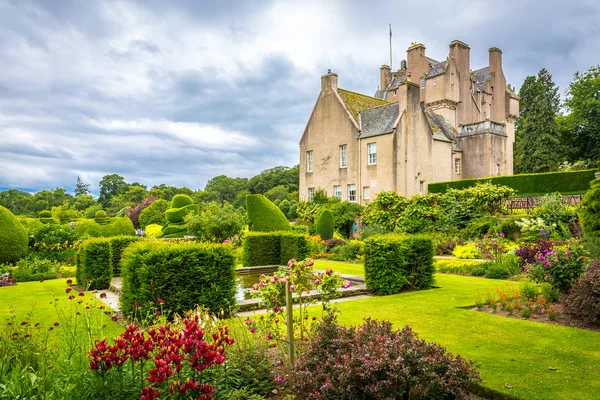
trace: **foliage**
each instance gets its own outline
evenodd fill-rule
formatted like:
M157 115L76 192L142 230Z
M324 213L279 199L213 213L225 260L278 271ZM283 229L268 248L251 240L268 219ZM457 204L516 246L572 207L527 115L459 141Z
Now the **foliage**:
M600 237L600 180L595 180L591 185L590 190L586 192L581 205L580 219L584 235L587 237L593 238Z
M157 224L149 224L151 225L147 225L144 232L145 232L145 236L148 238L158 238L160 235L162 231L162 226Z
M142 228L141 227L139 219L141 213L159 199L153 196L148 196L139 203L135 205L128 208L125 215L131 220L136 229Z
M520 248L515 251L515 255L518 257L519 265L523 270L528 264L532 264L536 261L538 253L542 253L550 251L554 248L552 242L544 238L543 238L533 243L524 243Z
M299 180L299 165L290 168L288 167L280 166L268 169L249 179L248 186L249 191L253 194L266 194L271 189L278 186L282 186L287 187L290 193L298 190Z
M309 250L309 245L305 235L286 231L281 231L277 232L249 232L244 235L243 242L243 266L286 265L290 259L303 260L308 256Z
M315 222L316 228L316 233L324 240L328 240L333 238L334 228L334 222L333 215L331 211L327 209L323 209L320 213Z
M133 243L137 242L142 239L136 236L130 236L121 235L108 238L110 244L111 250L111 256L112 276L121 277L121 261L122 255L125 249Z
M19 260L14 268L9 272L16 282L43 281L49 279L55 279L58 277L57 270L57 265L48 260L38 258L29 257Z
M482 256L478 246L474 243L467 243L463 245L458 245L453 249L452 253L456 258L463 259L477 259Z
M548 296L548 291L543 287L534 286L527 283L523 283L520 292L518 288L496 288L495 292L488 290L484 293L480 293L475 303L478 309L486 308L494 312L499 309L504 311L519 318L529 319L533 313L538 316L543 317L550 321L555 320L558 314L557 309ZM556 300L556 297L551 298Z
M221 203L226 202L233 204L237 207L244 205L236 200L239 192L247 192L248 188L248 178L232 178L224 175L220 175L212 178L207 182L204 191L200 197L200 200L204 202L216 202Z
M350 260L348 261L356 260L364 255L364 242L356 240L352 240L347 243L334 247L332 251L334 255L338 255L343 260Z
M90 185L83 182L79 176L78 175L76 184L74 188L74 192L75 196L85 195L89 195L90 193L90 188L89 190Z
M490 260L495 263L499 262L503 254L506 250L506 244L504 238L504 233L500 233L499 237L495 237L486 235L482 236L482 238L476 245L480 252L485 258Z
M37 250L47 250L58 251L70 249L77 241L78 237L74 229L67 225L45 224L38 229L33 233L34 243L34 248Z
M139 217L139 224L142 229L145 229L148 225L155 224L163 226L167 221L164 212L168 209L170 205L168 201L164 200L157 200L140 212Z
M586 322L600 326L600 261L594 260L588 267L586 271L572 287L566 299L565 304L566 311L570 314Z
M284 231L291 230L290 224L285 216L278 207L264 196L259 194L254 195L247 195L246 198L248 217L250 221L249 227L251 231L263 232Z
M479 380L479 374L474 363L448 353L442 346L420 340L410 327L406 326L401 330L393 330L391 322L366 319L363 325L346 327L336 323L333 317L326 317L323 322L319 323L307 349L300 357L289 373L289 377L284 383L285 387L299 398L306 399L366 399L409 398L436 399L461 398L466 395Z
M222 311L227 316L235 304L235 273L234 258L231 245L221 245L190 242L169 242L143 241L127 247L121 259L123 285L121 295L122 310L127 314L133 313L138 306L142 309L148 308L159 299L164 299L164 309L171 314L177 313L182 315L199 305L215 313Z
M479 261L462 260L440 259L436 259L434 263L437 272L444 273L448 273L460 275L471 275L473 270L481 266L483 262Z
M428 189L429 193L444 193L448 188L458 189L462 189L473 186L482 182L489 182L495 185L506 186L517 191L517 195L543 195L556 192L565 193L584 193L588 188L589 182L594 179L594 174L597 170L592 170L567 172L555 172L531 174L524 174L486 178L466 179L454 181L433 183L428 185Z
M341 201L334 197L330 198L326 197L324 190L325 196L318 201L306 202L302 202L298 203L295 212L297 213L298 221L311 227L314 228L313 224L320 213L324 209L329 209L332 213L334 217L334 229L345 236L350 236L351 231L357 216L362 213L363 207L356 203L352 203L347 201ZM314 229L310 232L315 233Z
M110 219L109 224L101 225L92 220L81 220L76 222L75 231L80 238L87 236L92 237L106 237L122 235L128 235L135 236L135 229L130 219L125 217L115 217Z
M102 206L99 204L95 204L90 206L84 211L84 217L90 219L94 218L97 211L98 211L102 210Z
M101 210L97 211L94 217L95 222L102 225L108 224L110 221L110 220L107 214L104 210Z
M28 251L28 237L25 229L17 219L7 208L0 206L0 264L7 263L14 263L21 258L26 256Z
M374 201L370 202L365 209L362 218L363 223L380 226L385 232L394 232L400 227L402 216L409 203L407 199L400 195L395 191L380 191L377 195Z
M368 289L376 294L393 294L405 288L416 289L429 289L433 284L434 280L433 275L434 271L433 262L433 245L431 237L422 235L398 235L390 234L370 237L364 243L365 271L365 282Z
M241 234L245 221L245 214L237 210L230 204L226 202L221 205L213 202L202 206L198 215L191 215L186 219L188 231L193 235L204 241L220 243L225 240Z
M98 203L102 205L103 208L109 208L111 199L121 194L123 194L128 191L128 186L123 177L116 174L105 175L100 181L99 184L99 192Z
M76 274L79 284L91 290L101 290L108 289L113 275L113 268L112 264L113 256L111 248L111 243L109 239L101 238L93 238L85 241L81 244L78 254L79 261L77 266L78 270Z

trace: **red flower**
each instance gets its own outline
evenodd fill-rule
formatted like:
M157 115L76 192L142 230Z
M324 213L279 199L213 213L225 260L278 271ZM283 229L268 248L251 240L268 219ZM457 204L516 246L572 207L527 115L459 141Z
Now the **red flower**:
M58 327L60 325L59 322L55 322L54 325L56 327Z
M106 298L107 296L107 294L106 293L102 293L98 296L101 298Z
M65 282L70 285L73 283L72 279L69 279Z
M142 395L139 400L152 400L158 398L159 394L159 392L155 390L152 386L149 386L142 389Z
M158 304L163 304L164 302L165 301L161 298L160 297L157 301Z
M67 287L65 291L67 292L65 293L68 293L72 291L73 289L71 287Z

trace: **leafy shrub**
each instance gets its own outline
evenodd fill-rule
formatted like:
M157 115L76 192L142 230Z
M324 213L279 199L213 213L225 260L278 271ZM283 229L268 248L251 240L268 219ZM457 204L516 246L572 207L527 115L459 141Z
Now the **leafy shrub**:
M89 206L84 212L84 217L88 219L92 219L94 218L97 211L102 210L102 205L98 204L96 204Z
M511 239L515 239L521 236L521 232L520 227L515 223L521 219L517 217L511 217L502 221L498 227L496 233L505 233L506 237Z
M333 248L344 245L346 242L343 240L334 238L332 239L325 240L326 247L326 251L327 253L331 253L333 249Z
M77 242L78 238L77 234L74 229L67 225L45 224L36 231L33 234L36 249L43 250L51 250L58 251L70 248Z
M149 238L157 238L160 234L162 230L162 226L160 225L155 224L151 224L145 227L145 236Z
M121 298L122 311L130 314L138 303L141 308L148 307L151 302L156 303L158 299L164 300L163 308L169 312L182 315L199 305L215 313L223 310L227 316L235 304L235 273L234 258L231 245L224 245L184 242L143 241L132 245L125 250L121 260L123 283Z
M310 236L307 236L308 245L308 249L309 255L322 254L327 252L327 247L325 241L322 240L319 235L313 236L308 235Z
M582 226L584 235L588 237L600 237L600 180L596 180L591 183L590 188L586 193L581 204L580 221Z
M481 276L485 276L487 272L487 264L489 263L484 263L477 267L473 269L472 268L471 275L473 276L477 276L477 277Z
M577 223L577 207L569 205L567 201L558 193L551 194L553 195L546 196L542 199L541 203L534 211L532 215L535 218L540 218L550 225L555 224L563 224L567 226Z
M101 238L95 238L84 241L81 245L78 254L78 270L76 274L79 284L85 286L91 290L101 290L109 288L112 275L112 253L109 239Z
M122 235L128 235L135 236L135 229L130 219L125 217L114 217L116 218L111 218L109 223L104 225L97 224L92 220L81 220L76 222L75 231L80 238L85 236L94 237L106 237Z
M360 236L361 240L365 240L370 237L372 236L386 234L386 233L390 233L390 231L386 231L383 227L377 224L370 224L366 225L363 225Z
M437 271L443 273L448 273L460 275L473 275L474 270L481 267L483 263L479 261L453 260L443 259L435 259L434 265ZM485 270L484 273L478 276L481 276L485 274Z
M164 226L167 222L164 212L168 209L170 205L167 200L156 200L152 204L141 211L138 218L140 227L144 229L149 225L154 224Z
M147 208L159 199L153 196L147 196L142 202L137 205L127 208L125 214L132 222L135 228L137 229L141 228L139 218L140 214Z
M588 267L586 271L575 284L570 291L566 299L565 304L566 311L577 318L592 324L600 325L600 261L594 260Z
M534 281L538 283L547 282L551 284L553 289L557 289L562 293L567 293L573 285L585 271L587 264L587 259L580 254L581 250L576 244L575 246L570 246L566 249L558 249L546 250L536 255L536 259L534 263L526 266L525 270L528 276Z
M479 249L475 243L467 243L463 245L456 245L452 253L455 257L461 259L474 259L481 258L482 256Z
M470 239L478 239L492 231L496 231L499 224L498 220L489 214L486 214L481 216L470 221L464 229L462 230L461 235L462 237Z
M486 267L485 277L492 279L506 279L510 277L510 273L503 265L494 263L489 263L491 264Z
M14 263L21 258L26 256L28 251L28 237L25 229L21 223L17 219L7 208L0 206L0 264L7 263Z
M536 260L538 253L543 253L550 250L554 247L551 241L545 239L541 239L533 243L527 243L523 244L520 248L515 251L515 254L518 258L519 265L523 270L528 264L533 264Z
M426 289L431 287L434 281L433 252L433 245L432 240L429 236L417 235L401 235L390 234L374 236L366 240L364 246L365 268L365 282L369 290L376 294L393 294L407 287L414 289Z
M297 398L306 399L437 399L464 398L479 380L477 366L471 361L467 361L446 351L442 346L422 340L407 326L400 330L393 330L391 322L366 319L364 324L358 327L337 325L329 315L318 325L307 349L299 358L291 371L285 385Z
M246 201L248 217L250 221L249 227L251 231L263 232L286 231L291 230L291 227L287 219L280 209L263 195L255 194L255 195L246 195Z
M120 265L123 251L130 245L135 242L142 240L138 237L134 236L126 236L122 235L120 236L110 237L109 240L111 248L112 260L111 258L112 272L112 276L121 276L121 270Z
M111 221L110 220L107 213L103 210L98 210L100 211L97 211L94 217L95 222L102 225L107 224Z
M530 282L527 281L522 283L520 288L521 296L526 300L532 301L536 300L538 293L538 288L537 286L530 283Z
M364 251L364 242L353 240L349 242L336 247L333 249L333 253L340 256L344 260L356 260L358 257L363 255Z
M187 218L187 228L190 234L195 236L204 241L220 243L227 239L241 234L245 221L245 215L241 212L237 211L232 205L226 202L222 205L213 202L213 203L204 204L198 215L192 215Z
M55 224L57 221L53 219L52 212L47 210L44 210L39 213L39 220L44 224Z
M51 261L37 258L29 256L29 257L19 260L11 273L12 276L16 282L27 282L44 280L49 279L57 279L57 274L55 266Z
M243 266L287 265L289 259L295 259L299 261L305 259L309 253L309 245L307 239L304 235L291 232L250 232L246 233L243 239Z
M330 210L324 209L320 213L315 222L316 228L316 232L322 239L326 241L333 238L334 230L334 222L333 215Z
M551 303L555 303L559 301L560 293L557 289L553 289L552 285L549 283L545 282L540 285L541 292L543 297L547 302Z
M435 251L436 255L451 255L454 249L458 245L462 245L466 242L464 239L457 237L446 237L442 235L437 235L433 237Z

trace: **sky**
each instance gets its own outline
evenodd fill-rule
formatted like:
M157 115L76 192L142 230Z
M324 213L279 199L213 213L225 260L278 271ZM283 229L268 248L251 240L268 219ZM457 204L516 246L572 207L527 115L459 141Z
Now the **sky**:
M320 77L331 69L339 75L339 87L371 95L378 89L380 64L389 63L389 22L392 26L393 66L397 70L411 41L425 43L427 56L444 61L451 41L457 38L471 46L471 69L487 66L489 47L502 48L504 73L509 83L519 88L525 77L547 67L563 95L575 72L600 64L600 3L593 1L483 1L333 1L255 1L143 0L137 1L85 0L0 0L0 189L16 188L29 191L64 187L71 191L79 175L96 193L99 179L112 172L149 186L160 184L202 189L210 178L219 175L250 177L269 167L297 165L299 157L298 144L320 90Z

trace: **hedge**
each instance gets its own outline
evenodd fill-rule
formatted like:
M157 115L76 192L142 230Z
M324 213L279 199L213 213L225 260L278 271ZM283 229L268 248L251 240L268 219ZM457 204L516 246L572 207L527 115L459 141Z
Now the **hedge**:
M423 235L405 235L389 234L387 235L375 235L365 240L364 252L365 264L365 282L368 289L376 294L387 295L396 293L405 288L418 289L424 289L431 288L434 282L434 272L433 259L434 249L431 237Z
M247 211L250 222L249 227L251 231L266 232L283 231L287 231L291 230L291 226L283 213L276 205L263 195L257 194L252 195L247 195L246 198Z
M85 219L76 221L75 231L80 238L86 235L92 237L106 237L124 235L135 236L135 229L131 220L126 217L116 217L110 218L110 222L104 225L97 224L93 219Z
M155 224L163 226L167 223L167 220L164 213L170 206L169 202L166 200L157 200L150 205L141 212L138 219L141 228L144 229L149 225Z
M277 232L249 232L245 234L243 241L243 266L287 265L289 259L303 260L309 255L309 246L305 235L286 231L281 231Z
M110 240L105 238L93 238L83 242L80 247L77 258L77 269L76 276L79 284L85 286L87 283L87 289L92 290L103 290L109 288L112 275L112 254ZM86 282L89 278L90 282Z
M130 245L135 242L136 242L142 239L136 236L127 236L122 235L109 238L111 248L112 256L111 262L112 266L112 276L121 276L121 269L120 265L123 251Z
M235 304L235 266L232 246L191 242L153 241L143 241L129 246L124 253L121 261L123 280L120 302L122 311L127 314L133 312L135 302L143 309L157 303L158 299L164 299L163 312L182 315L198 306L204 307L214 313L223 311L227 316Z
M595 238L600 237L600 180L597 180L593 182L592 181L590 190L586 193L582 201L580 215L579 215L584 235L589 238Z
M27 255L28 249L28 236L24 227L12 213L11 211L0 205L0 264L7 263L14 263Z
M324 240L328 240L333 238L334 230L334 218L332 212L326 209L320 213L315 222L316 228L316 233Z
M555 192L566 193L582 193L588 190L590 181L595 179L594 175L597 169L589 169L591 170L526 174L473 179L467 179L455 181L432 183L428 185L428 189L429 193L444 193L448 188L457 189L462 189L473 186L480 182L490 182L496 185L502 185L510 187L518 191L518 195L542 195Z

